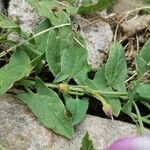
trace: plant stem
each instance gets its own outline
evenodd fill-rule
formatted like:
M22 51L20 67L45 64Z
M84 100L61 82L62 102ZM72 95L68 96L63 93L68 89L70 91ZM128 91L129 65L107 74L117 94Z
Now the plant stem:
M106 104L106 100L98 93L94 92L93 94L92 92L93 97L94 97L99 100L101 101L102 105L105 105Z
M140 129L140 134L143 135L144 133L144 127L141 115L140 116L140 112L135 102L133 101L134 106L136 111L137 117L139 123Z
M57 26L51 27L36 34L26 40L25 40L10 48L5 51L0 53L0 58L4 56L8 53L20 46L23 45L23 44L28 42L34 38L39 36L45 33L50 31L51 30L58 28L60 28L65 26L69 26L72 24L69 23L65 23L67 24L62 24Z
M127 93L114 92L110 92L95 90L90 88L86 86L81 86L73 85L69 85L69 90L75 92L79 92L81 95L81 93L93 95L93 93L98 93L100 95L110 95L114 97L114 96L117 97L126 96L127 97L128 96ZM46 83L46 86L50 88L57 89L59 89L59 85L55 84Z

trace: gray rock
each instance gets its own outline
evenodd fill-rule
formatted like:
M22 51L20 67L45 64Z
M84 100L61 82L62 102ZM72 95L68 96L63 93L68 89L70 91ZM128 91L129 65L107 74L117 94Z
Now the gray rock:
M144 4L144 0L131 0L133 1L129 0L117 0L111 9L112 12L115 13L119 14L120 15L123 13L130 11L137 8L138 7L145 5ZM139 10L138 10L134 12L133 11L132 15L139 12Z
M106 22L100 19L98 21L93 24L82 27L81 34L85 40L87 49L88 51L88 60L89 64L91 64L93 68L98 68L101 64L102 66L103 61L105 57L105 54L109 52L108 51L109 47L112 42L113 37L113 33L109 24Z
M93 68L98 68L102 63L105 57L105 54L109 52L108 51L109 47L112 42L113 37L113 33L111 29L111 26L103 19L102 18L107 16L107 14L105 10L101 12L90 16L89 18L84 18L79 15L76 15L74 18L73 26L74 28L80 26L81 30L81 34L84 39L85 39L86 45L88 52L88 63L92 65Z
M120 138L137 135L137 131L135 126L130 124L118 121L114 121L88 115L83 122L78 125L75 130L75 138L70 141L62 137L55 134L50 130L42 126L36 119L32 114L28 108L13 96L6 94L0 98L0 141L3 146L4 147L9 150L78 150L81 144L81 140L84 135L88 131L90 136L94 143L96 149L101 150L99 149L104 149L110 144L116 140Z
M19 24L23 31L28 32L33 32L33 31L40 20L40 18L33 9L27 2L26 0L10 0L9 4L8 13L9 17L10 17L19 23Z

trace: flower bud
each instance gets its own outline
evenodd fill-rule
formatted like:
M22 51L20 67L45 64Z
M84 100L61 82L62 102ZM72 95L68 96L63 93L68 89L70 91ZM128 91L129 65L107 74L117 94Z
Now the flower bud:
M67 93L69 89L69 85L65 83L61 83L60 85L59 83L59 91L62 93Z
M103 108L102 108L104 112L109 118L113 119L113 114L112 109L110 105L111 104L105 103L103 104Z

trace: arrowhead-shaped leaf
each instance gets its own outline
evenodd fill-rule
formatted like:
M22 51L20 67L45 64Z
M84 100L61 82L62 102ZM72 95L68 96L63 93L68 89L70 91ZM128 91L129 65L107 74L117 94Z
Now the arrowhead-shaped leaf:
M14 83L15 82L29 75L32 69L31 63L29 58L28 56L23 50L19 49L13 54L12 58L11 58L9 63L0 69L0 95L3 95L7 90L11 88Z
M141 76L148 70L149 66L148 67L147 63L143 60L144 59L139 56L138 55L135 59L136 64L135 62L136 68L136 69L140 75Z
M144 98L145 98L150 100L150 84L142 84L138 85L136 92L141 96Z
M74 132L73 127L70 120L66 118L65 113L66 109L61 100L53 90L47 88L43 82L41 80L37 79L36 82L37 93L27 93L19 94L18 97L20 99L25 103L26 103L31 110L37 118L44 126L53 130L54 132L64 136L70 139L72 139L74 136Z
M121 44L117 43L114 43L111 47L109 53L109 57L106 64L105 72L105 76L107 80L107 82L110 86L119 91L126 91L125 85L125 81L127 76L127 66L125 57L125 53L123 48Z
M86 114L86 112L88 108L88 106L89 104L87 99L81 99L81 100L77 98L75 99L73 99L73 98L69 96L65 96L65 101L67 109L70 111L72 115L73 115L71 119L73 126L81 122L84 118Z
M142 48L140 53L139 55L142 59L143 57L143 59L148 65L150 62L150 39L148 40L147 41Z
M146 71L148 71L150 68L150 38L144 45L142 49L141 50L140 54L136 57L135 62L136 68L138 72L138 74L139 72L141 77Z
M88 3L90 2L87 3L87 2L83 4L87 4L86 5L81 5L78 10L78 13L83 14L87 14L94 13L94 12L102 10L106 8L112 4L113 0L98 0L98 2L94 4Z
M87 131L84 137L83 137L81 145L80 150L95 150L94 147L93 142L90 140L88 132Z
M67 37L71 32L71 28L69 27L65 27L55 30L50 31L47 39L46 54L46 59L48 63L49 69L53 74L55 76L59 75L58 74L61 70L61 55L63 52L65 48L66 50L69 46L69 42L70 42L68 37Z

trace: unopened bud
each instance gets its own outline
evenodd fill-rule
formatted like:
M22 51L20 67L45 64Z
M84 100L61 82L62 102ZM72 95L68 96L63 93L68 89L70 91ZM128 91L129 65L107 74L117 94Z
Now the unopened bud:
M109 118L113 119L113 114L112 109L110 105L111 104L106 103L104 105L103 103L103 108L102 108L104 112Z
M69 89L69 85L64 83L60 84L59 85L59 91L62 93L67 93Z

